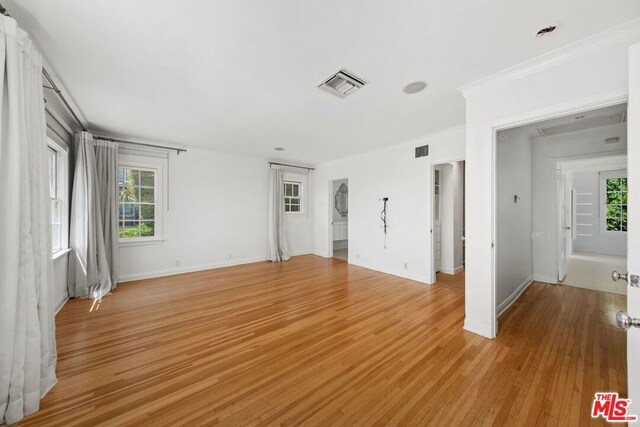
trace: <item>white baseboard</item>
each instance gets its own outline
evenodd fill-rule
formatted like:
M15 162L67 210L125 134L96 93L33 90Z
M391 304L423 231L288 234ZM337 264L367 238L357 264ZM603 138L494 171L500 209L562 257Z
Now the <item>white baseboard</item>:
M453 275L454 275L464 270L464 266L458 266L460 267L450 268L442 267L440 271L442 273Z
M69 299L68 296L66 296L56 303L55 314L56 316Z
M534 273L533 277L533 281L535 281L545 283L557 284L557 280L554 279L549 276L539 275L535 275Z
M399 277L419 282L426 284L432 284L429 278L423 275L413 274L407 271L403 270L397 271L393 271L384 269L359 261L355 261L350 258L348 263L356 266Z
M490 325L485 325L479 322L474 321L468 318L465 318L464 323L464 329L470 332L480 335L484 337L492 339L496 337L492 334Z
M245 264L266 261L266 257L253 257L251 258L237 259L218 262L207 264L183 267L179 267L158 271L140 273L125 275L121 275L120 278L119 284L131 281L168 276L173 275L200 271Z
M534 276L530 276L522 282L516 289L507 299L497 306L497 315L498 317L511 306L534 280Z

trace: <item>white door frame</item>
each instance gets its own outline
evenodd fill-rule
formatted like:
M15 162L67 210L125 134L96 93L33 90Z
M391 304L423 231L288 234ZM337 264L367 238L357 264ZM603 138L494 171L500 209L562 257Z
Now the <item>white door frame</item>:
M567 171L561 169L562 163L570 162L574 160L587 159L607 159L611 157L627 156L627 149L615 150L603 153L594 153L550 158L548 161L553 164L556 169L561 171L560 172L565 180ZM574 190L558 186L557 190L556 199L557 206L560 207L560 191L567 192L566 195L569 195L568 203L570 203L571 216L570 221L572 228L568 238L569 244L562 241L562 237L559 232L557 239L557 250L560 251L560 245L563 244L566 246L567 258L570 258L573 251L573 245L572 241L576 233L575 202L571 196ZM554 226L556 231L560 230L560 210L555 216L555 221ZM557 284L560 270L559 261L556 270L556 278L552 283ZM560 259L558 251L556 258Z
M465 157L457 157L447 160L440 160L435 163L431 163L429 179L429 185L428 189L430 197L430 231L429 235L430 243L429 245L430 249L430 267L431 275L430 284L434 284L436 282L435 259L435 247L433 235L434 224L434 214L433 216L435 199L434 189L435 177L435 167L454 162L465 161ZM442 173L440 176L440 195L442 195ZM466 191L462 196L466 199ZM463 201L463 206L467 206L466 205Z
M350 199L351 191L351 183L349 177L345 177L341 178L330 178L328 188L329 186L328 194L329 192L329 214L328 219L329 231L328 236L329 242L328 246L329 250L328 252L329 258L333 258L333 218L334 202L333 183L336 181L346 180L348 183L348 193L347 195L349 210L351 205ZM350 241L350 231L349 234L347 240ZM348 231L351 228L348 226ZM348 214L348 219L350 216Z
M554 105L538 110L528 112L515 116L496 120L491 123L492 134L491 159L491 187L492 191L491 204L492 209L491 216L492 223L491 238L493 246L491 268L491 299L493 303L491 309L492 326L491 336L497 336L498 330L496 291L496 282L497 260L495 247L497 226L497 164L496 160L497 154L497 133L504 130L556 118L621 104L628 102L628 89L608 92L585 98L578 99L568 102Z

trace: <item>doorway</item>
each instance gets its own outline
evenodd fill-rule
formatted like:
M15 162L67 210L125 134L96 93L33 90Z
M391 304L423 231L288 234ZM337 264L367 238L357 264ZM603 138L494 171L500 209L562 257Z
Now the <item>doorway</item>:
M330 242L333 258L348 262L349 246L349 235L348 231L349 227L349 182L346 178L332 181L330 188L332 189L331 194L330 206L332 206L330 218L331 241Z
M531 283L572 286L595 291L626 295L626 285L611 281L611 271L623 269L626 264L627 236L627 182L626 178L627 146L626 103L559 117L497 132L496 143L495 246L495 286L496 310L498 317L524 293Z
M465 169L465 162L461 160L433 165L432 172L433 193L432 214L432 283L460 291L464 291L465 281L464 277L465 251L464 219L465 215L464 210L465 187L464 183Z

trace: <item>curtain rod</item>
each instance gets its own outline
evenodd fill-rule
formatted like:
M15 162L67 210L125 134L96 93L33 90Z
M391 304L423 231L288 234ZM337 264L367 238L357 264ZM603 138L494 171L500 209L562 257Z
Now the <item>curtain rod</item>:
M178 156L182 152L187 152L187 149L166 146L137 142L129 141L120 139L108 138L110 137L92 136L96 140L103 140L113 142L117 142L129 144L146 146L151 147L177 151Z
M311 171L315 170L315 168L303 166L294 165L281 163L275 162L269 162L269 165L277 165L290 167L304 169L308 169L306 170Z

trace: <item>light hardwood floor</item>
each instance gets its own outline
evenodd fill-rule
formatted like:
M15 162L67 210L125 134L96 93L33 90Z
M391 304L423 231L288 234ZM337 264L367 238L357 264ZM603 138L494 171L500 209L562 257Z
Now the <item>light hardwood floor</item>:
M124 284L102 302L99 312L89 313L89 300L71 300L57 317L59 384L43 399L41 411L25 420L21 425L232 425L283 424L326 425L523 425L587 425L594 391L617 391L626 396L625 334L613 326L612 313L625 304L622 296L568 287L534 283L500 320L500 336L492 341L463 330L464 293L442 287L430 286L319 257L302 255L282 264L259 263Z

